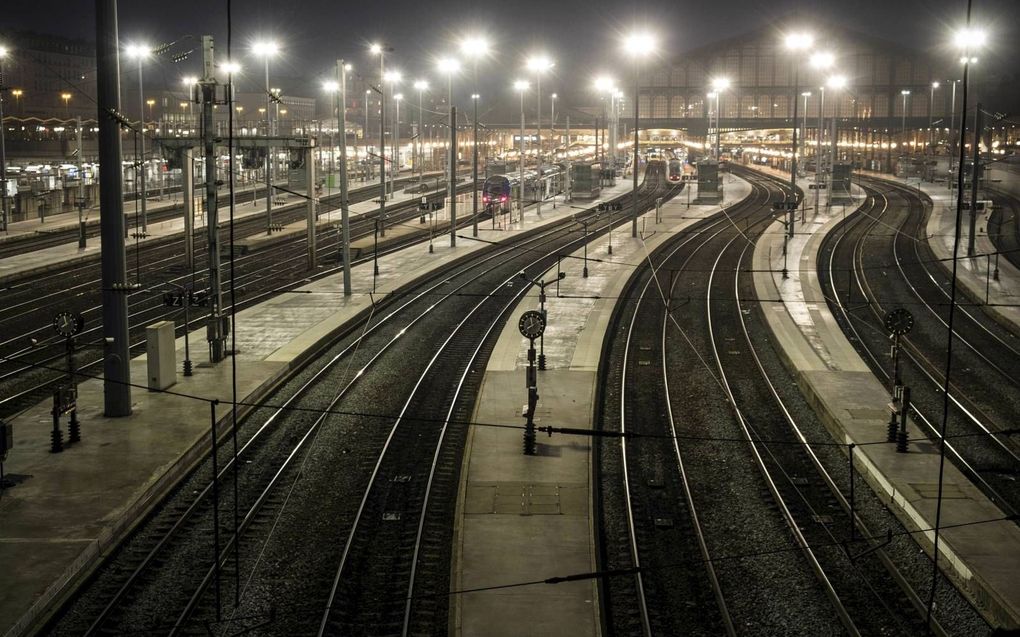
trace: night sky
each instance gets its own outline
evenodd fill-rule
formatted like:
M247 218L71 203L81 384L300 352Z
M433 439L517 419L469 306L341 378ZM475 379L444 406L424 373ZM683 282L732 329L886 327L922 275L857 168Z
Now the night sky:
M545 51L557 62L552 77L543 81L544 88L572 94L580 101L594 74L604 70L625 78L628 68L617 56L619 36L635 25L645 26L660 36L663 58L675 58L688 50L768 25L816 24L821 34L827 22L892 40L949 60L955 57L945 45L952 28L963 22L967 0L855 0L812 2L785 0L727 0L723 2L646 1L637 3L557 2L522 0L507 3L417 0L342 2L322 0L233 0L233 45L253 84L262 82L248 48L257 35L273 36L285 49L272 66L273 83L291 94L314 94L336 57L352 60L357 69L376 64L364 54L368 42L383 39L395 48L388 65L403 70L405 77L429 74L435 87L434 58L446 52L455 53L458 35L471 31L482 32L494 43L493 65L481 65L482 92L507 91L528 52ZM121 40L170 41L186 34L212 33L217 39L218 55L226 56L226 0L178 0L171 2L123 0L119 3ZM996 79L993 84L1016 86L1020 13L1019 0L974 0L974 23L989 29L991 46L981 57L981 71ZM37 2L6 0L3 12L6 27L95 40L92 1ZM198 71L200 51L178 66L165 62L147 77L156 89L161 82L176 89L178 77ZM999 98L998 109L1017 112L1020 106L1009 92ZM466 81L458 93L467 94Z

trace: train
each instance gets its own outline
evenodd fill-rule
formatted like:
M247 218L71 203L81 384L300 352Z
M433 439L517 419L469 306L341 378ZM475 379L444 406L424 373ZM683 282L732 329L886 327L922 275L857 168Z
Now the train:
M526 169L523 174L524 182L523 197L526 205L541 200L545 201L563 192L565 183L566 165L552 164L542 166L542 174L540 178L536 169ZM518 199L521 176L519 172L513 173L492 175L486 178L482 186L482 202L485 207L491 207L505 213L510 211L513 202Z
M668 161L668 180L671 182L681 182L684 174L684 162L675 158Z

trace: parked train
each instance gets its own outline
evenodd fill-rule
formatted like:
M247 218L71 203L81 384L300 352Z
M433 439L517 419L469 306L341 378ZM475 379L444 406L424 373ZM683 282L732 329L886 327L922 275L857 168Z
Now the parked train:
M525 205L541 200L547 200L563 192L565 180L565 166L557 164L542 166L542 174L540 178L536 169L524 170L524 184L523 197ZM492 206L502 212L509 212L519 195L520 173L510 173L488 176L482 186L482 204L487 207Z

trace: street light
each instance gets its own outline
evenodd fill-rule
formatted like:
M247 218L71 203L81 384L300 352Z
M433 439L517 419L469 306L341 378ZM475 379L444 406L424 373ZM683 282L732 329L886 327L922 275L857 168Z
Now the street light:
M905 148L906 144L906 123L907 99L911 93L911 91L907 89L901 90L902 101L901 124L901 143ZM901 153L903 152L901 148Z
M252 50L255 55L264 58L264 80L266 127L266 136L270 138L273 134L272 125L272 119L270 111L273 99L273 95L270 89L269 70L269 60L279 52L279 45L273 41L258 41L252 46ZM273 150L271 144L267 144L265 164L266 196L266 227L267 235L271 234L273 226L272 222L273 168Z
M623 46L624 50L634 61L634 126L633 155L632 212L633 216L632 223L632 237L637 237L638 196L638 161L639 139L638 133L639 127L639 95L640 91L639 78L639 61L651 54L655 48L656 40L654 36L644 31L630 34L624 39Z
M541 54L530 57L527 61L527 68L536 74L536 96L537 110L536 117L537 121L536 144L537 151L536 156L538 179L536 184L537 214L541 216L541 208L544 197L544 188L542 164L541 114L541 75L555 65L545 54Z
M824 107L826 86L823 82L819 87L819 96L818 121L816 139L815 168L815 176L814 209L816 215L820 205L821 182L822 178L821 149L824 127ZM820 73L829 69L834 65L835 56L832 52L822 51L813 53L809 58L809 63L811 67ZM808 115L805 111L805 120Z
M474 236L478 236L477 220L478 208L478 134L477 105L479 97L478 92L478 63L480 59L489 54L490 48L488 41L482 36L469 36L461 41L460 48L462 55L471 60L473 65L473 90L476 91L472 94L473 112L472 160L472 178L475 185L472 189L473 219L472 231Z
M928 128L928 142L926 150L926 155L934 155L934 143L933 120L934 92L940 87L940 83L937 81L931 82L930 93Z
M151 99L146 100L146 104L149 108L150 116L150 120L153 120L153 107L157 100L149 98Z
M3 120L3 110L2 89L0 89L0 230L6 233L8 229L6 164L5 136L5 128L2 124ZM0 45L0 78L3 78L3 61L6 57L8 53L8 49ZM12 91L18 103L18 109L20 113L20 98L22 91L17 89Z
M519 150L519 173L518 196L518 208L522 219L523 217L523 201L524 179L524 141L525 125L524 102L524 93L529 89L529 83L525 80L516 80L513 85L515 90L520 91L520 127ZM511 213L510 223L514 222Z
M846 75L837 74L829 77L826 82L826 86L834 91L833 99L834 109L832 124L832 131L830 164L831 170L834 170L835 163L838 158L838 119L840 116L840 98L838 92L846 87L848 83ZM829 191L829 204L831 207L833 194L834 181L830 180Z
M730 88L732 82L727 78L715 78L711 81L712 91L709 96L715 98L716 105L715 112L715 157L717 161L720 156L720 136L721 138L720 123L721 110L720 97L722 92Z
M394 184L394 174L397 169L397 148L399 140L399 124L398 115L400 106L396 104L391 129L391 143L389 189L388 193L384 191L383 196L389 198L395 197ZM402 81L402 74L396 70L384 71L383 78L384 83L389 86L391 99L396 100L395 88Z
M147 45L139 44L131 44L126 47L127 56L137 59L139 109L140 129L139 133L140 155L137 159L139 168L140 196L141 194L140 204L142 225L141 236L147 236L146 182L145 163L145 136L143 82L143 62L151 54L151 50ZM67 102L65 98L65 111Z
M373 55L378 55L380 59L379 76L380 121L379 136L380 199L379 200L380 206L376 225L379 229L378 235L385 237L386 205L387 194L386 182L385 121L385 88L384 84L386 76L385 65L385 57L387 52L391 52L394 48L378 43L374 43L368 48ZM374 265L374 274L379 275L377 259Z
M447 106L448 110L453 108L452 97L452 81L453 75L459 71L461 67L460 62L454 58L450 57L441 57L437 62L437 67L440 72L446 75L448 83L448 102ZM447 196L448 200L452 201L456 194L455 183L456 177L455 173L450 167L453 155L456 151L453 144L454 129L451 126L450 135L450 140L447 145L447 151L446 160L444 163L444 173L446 174L447 190Z
M423 120L423 92L428 89L428 82L423 79L414 80L413 87L418 93L418 126L415 132L415 156L413 168L417 168L419 173L419 191L423 182L423 160L424 152L422 140Z

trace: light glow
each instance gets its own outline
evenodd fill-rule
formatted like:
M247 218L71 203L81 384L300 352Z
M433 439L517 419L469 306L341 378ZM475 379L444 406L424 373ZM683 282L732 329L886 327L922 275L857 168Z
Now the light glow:
M650 33L646 31L633 32L624 38L623 45L625 52L634 57L642 57L652 53L655 48L656 42L656 38Z
M270 57L276 55L279 51L279 47L277 43L273 41L258 41L253 45L252 49L255 54L266 57Z
M786 35L784 41L785 46L788 50L795 51L808 50L814 43L814 37L812 34L805 32L796 32Z

